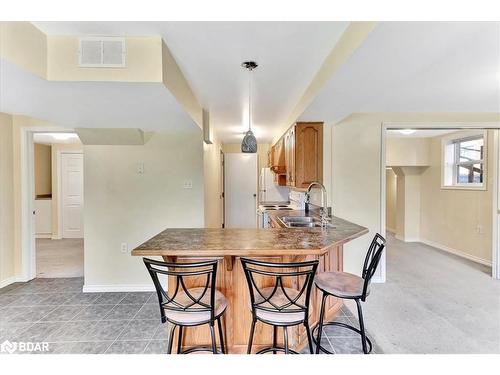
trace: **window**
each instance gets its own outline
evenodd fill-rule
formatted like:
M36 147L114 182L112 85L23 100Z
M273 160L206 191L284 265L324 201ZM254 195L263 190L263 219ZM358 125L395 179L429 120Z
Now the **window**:
M479 134L475 134L457 138L448 139L444 140L443 165L443 187L470 188L484 188L485 184L486 172L485 168L486 162L486 137L484 131Z

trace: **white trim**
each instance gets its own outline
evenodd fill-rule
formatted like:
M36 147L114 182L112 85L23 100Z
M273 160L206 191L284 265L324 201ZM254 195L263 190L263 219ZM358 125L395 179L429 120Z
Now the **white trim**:
M34 167L34 150L33 133L38 132L68 132L72 129L62 129L56 126L36 126L32 127L26 126L21 126L19 135L20 169L21 210L20 214L21 220L21 275L18 280L27 281L36 277L36 263L35 234L35 227L32 213L34 209L34 175L33 171Z
M2 281L0 281L0 288L3 288L17 282L27 282L31 280L27 278L21 277L12 276Z
M429 240L423 239L421 239L420 242L426 245L436 248L445 252L453 254L458 256L472 261L478 263L488 266L492 266L492 262L466 253L460 250L455 249Z
M483 129L492 129L496 130L496 134L494 138L494 150L492 164L492 172L489 177L494 178L493 187L493 196L492 213L493 217L492 228L492 277L495 279L500 279L500 222L499 218L500 212L500 200L498 196L500 180L500 166L497 161L500 155L499 135L500 123L496 122L382 122L381 141L381 169L380 173L381 183L381 231L381 235L385 235L385 208L386 202L385 175L386 163L385 159L386 155L386 133L388 129L408 128L425 129L455 129L459 130L470 129L474 130ZM381 261L385 276L386 259L384 254Z
M467 131L465 135L463 130L460 135L455 133L442 137L441 142L441 189L472 190L486 191L488 183L488 138L487 129L480 130ZM484 158L479 162L483 164L483 182L481 183L460 184L456 182L457 178L456 163L455 159L452 168L452 184L445 184L445 170L449 167L446 162L446 146L449 144L467 138L474 137L476 136L482 136L484 140ZM455 154L459 151L455 148Z
M380 133L381 146L380 159L381 174L380 185L380 189L383 199L380 200L380 233L385 239L386 237L386 178L386 133L385 128L382 122ZM383 252L379 265L380 269L380 273L375 273L372 279L375 283L386 283L386 259L387 247Z
M405 238L400 236L396 234L395 233L395 238L401 241L406 243L411 242L421 242L420 238Z
M35 234L35 238L38 239L52 239L52 234L50 233L37 233L39 234Z
M106 292L146 292L155 291L154 284L118 284L114 285L83 285L83 292L87 293Z
M498 206L500 202L498 198L500 177L499 168L500 166L498 160L500 156L499 134L500 132L497 128L493 132L493 160L490 161L491 174L491 178L494 178L492 192L492 204L493 208L492 217L492 259L491 263L492 269L492 277L495 279L500 279L500 245L499 238L500 224Z

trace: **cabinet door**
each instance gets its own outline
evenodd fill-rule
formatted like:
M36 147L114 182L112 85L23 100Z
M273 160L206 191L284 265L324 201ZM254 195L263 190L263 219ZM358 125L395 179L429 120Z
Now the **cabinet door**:
M285 153L286 175L286 182L288 186L296 186L295 183L295 131L293 126L285 135Z
M323 123L298 123L295 127L295 138L296 142L295 147L295 186L301 188L306 188L311 182L316 181L322 182L323 174Z

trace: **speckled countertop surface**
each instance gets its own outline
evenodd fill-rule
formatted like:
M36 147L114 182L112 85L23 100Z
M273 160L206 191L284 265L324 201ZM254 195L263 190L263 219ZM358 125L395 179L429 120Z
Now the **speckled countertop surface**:
M249 255L258 256L320 254L327 252L330 248L347 242L368 232L366 228L333 216L332 223L336 228L283 228L261 229L241 229L177 228L167 229L148 240L132 251L132 255L139 256L245 256ZM274 211L273 215L285 215L304 216L304 211Z

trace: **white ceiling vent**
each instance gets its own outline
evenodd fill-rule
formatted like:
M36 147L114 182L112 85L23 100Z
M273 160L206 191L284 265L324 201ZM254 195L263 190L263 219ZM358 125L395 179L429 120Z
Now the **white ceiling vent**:
M115 37L87 37L83 38L80 38L79 61L79 67L96 67L111 68L109 67L121 68L126 66L125 61L126 55L125 38Z

